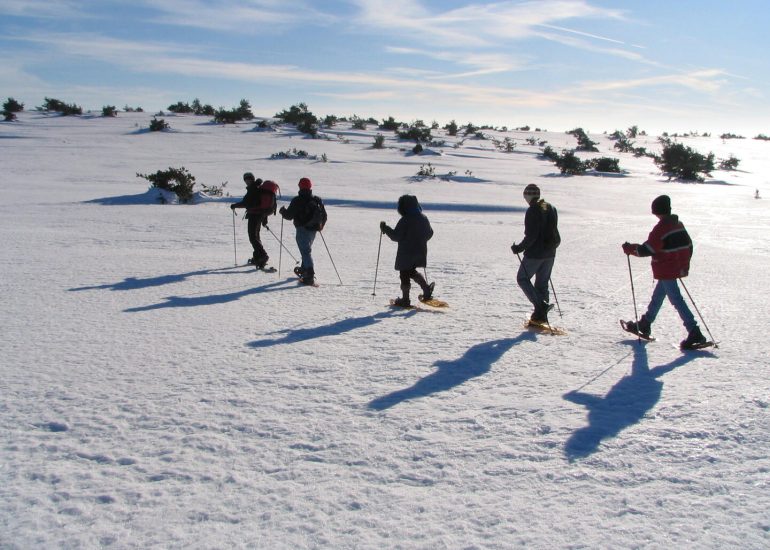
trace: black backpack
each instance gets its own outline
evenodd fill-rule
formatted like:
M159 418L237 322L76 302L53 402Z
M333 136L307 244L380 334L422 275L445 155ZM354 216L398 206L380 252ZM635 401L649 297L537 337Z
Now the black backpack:
M546 248L551 248L555 249L561 244L561 238L558 229L558 218L555 209L549 204L545 214L545 221L543 243Z
M327 221L328 217L322 199L317 196L312 196L306 206L306 214L305 218L307 221L304 226L307 229L314 231L322 231Z

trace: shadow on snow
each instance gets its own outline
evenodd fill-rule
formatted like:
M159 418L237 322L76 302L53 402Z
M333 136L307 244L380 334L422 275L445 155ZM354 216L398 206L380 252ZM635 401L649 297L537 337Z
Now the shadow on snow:
M566 400L585 406L588 410L588 426L575 431L565 444L565 454L570 461L586 457L597 451L602 440L616 436L623 430L640 422L645 415L656 406L662 394L663 382L659 379L664 375L698 357L715 357L709 352L685 353L670 363L650 369L645 344L639 344L636 339L624 342L633 346L634 357L631 374L623 377L614 385L604 397L600 397L579 391L570 391L562 397Z
M235 267L216 268L183 273L144 278L128 277L121 281L116 283L70 288L69 291L100 290L125 291L141 289L173 284L185 281L188 277L216 274L223 274L247 266L233 266ZM248 269L234 272L237 273L253 272L255 268L248 266Z
M476 204L432 203L421 202L422 209L428 213L435 211L460 212L525 212L526 208L516 206ZM387 201L359 200L329 198L323 197L324 204L328 206L334 206L390 210L395 210L397 206L397 200Z
M478 344L468 349L460 358L450 361L438 361L434 364L436 371L419 380L411 387L396 391L375 399L369 403L368 408L379 411L387 409L408 400L426 397L436 393L447 391L462 384L471 379L485 374L491 370L491 366L515 345L525 341L536 341L536 335L529 330L514 338L506 338Z
M383 319L396 316L405 317L413 315L417 312L413 310L407 311L405 315L398 315L398 310L388 310L371 315L353 318L347 318L325 325L305 328L280 330L272 333L282 335L281 337L254 341L247 344L251 348L262 348L277 345L290 344L328 336L334 336L376 324Z

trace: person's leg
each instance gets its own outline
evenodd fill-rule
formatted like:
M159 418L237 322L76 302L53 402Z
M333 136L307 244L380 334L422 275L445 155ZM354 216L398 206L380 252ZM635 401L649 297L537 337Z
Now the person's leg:
M423 296L429 295L433 292L425 279L421 273L415 268L410 271L410 278L416 282L419 285L423 292Z
M550 299L549 284L555 258L547 258L541 260L541 262L537 268L535 274L535 281L534 288L537 294L539 301L548 305Z
M669 301L678 313L688 333L694 330L698 325L693 314L687 305L680 291L677 279L661 280L660 282L664 288Z
M247 229L249 240L253 250L252 258L255 263L258 260L260 256L259 252L262 247L259 238L259 233L260 221L257 215L249 215L247 221Z
M264 214L256 216L256 220L252 245L254 249L254 253L255 263L260 266L264 266L269 258L261 242L260 232L265 215Z
M652 294L647 310L642 317L650 326L654 322L658 314L666 296L666 291L663 280L658 280Z
M402 298L395 301L399 305L410 305L410 292L412 273L416 270L412 269L410 270L400 270L399 273L400 282L400 286L402 293Z
M312 245L315 236L315 232L306 229L302 227L297 227L296 232L296 241L301 257L301 266L304 273L306 273L314 268L311 252L312 250Z
M536 309L540 301L537 292L531 281L531 279L535 274L539 266L540 260L536 260L524 257L522 260L517 275L517 282L527 298Z

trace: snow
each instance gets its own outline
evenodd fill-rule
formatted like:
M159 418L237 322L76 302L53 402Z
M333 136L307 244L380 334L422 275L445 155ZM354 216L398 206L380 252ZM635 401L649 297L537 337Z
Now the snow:
M206 117L166 116L173 132L143 132L153 115L121 112L117 118L64 117L24 111L15 123L0 123L1 336L0 401L0 548L230 548L545 548L766 548L770 543L770 397L767 352L770 201L768 142L691 137L682 141L696 150L741 158L739 171L714 173L703 185L667 182L650 159L615 153L607 136L591 134L605 156L621 158L622 177L564 177L523 140L534 135L558 149L575 146L573 137L557 132L489 132L518 143L513 153L497 151L490 140L454 138L435 131L446 143L430 161L445 178L414 178L424 160L388 131L384 150L371 148L377 129L355 130L343 123L311 141L289 127L257 133L253 124L211 125ZM696 242L691 274L686 283L720 348L683 354L675 347L685 331L667 303L654 327L656 342L641 345L619 329L618 318L633 318L628 265L619 244L643 241L654 223L648 204L665 192ZM304 175L327 204L329 223L313 248L320 288L296 287L289 255L283 252L280 276L235 266L231 203L241 197L243 171L280 183L285 204ZM523 186L534 181L559 210L562 239L552 280L563 316L550 315L569 335L536 334L521 327L531 311L515 281L517 262L508 247L523 236ZM451 308L442 312L392 310L386 304L399 293L394 244L383 238L378 265L379 221L397 222L395 203L402 193L416 193L434 227L427 273ZM207 186L226 182L231 197L209 198L194 205L160 205L139 174L182 165ZM653 284L647 259L630 259L639 309L645 308ZM292 228L271 217L270 228L298 258ZM235 223L238 264L244 264L250 249L241 217ZM303 149L322 160L270 160L271 153ZM279 243L262 231L272 265L278 265ZM651 136L636 143L655 151L658 142Z

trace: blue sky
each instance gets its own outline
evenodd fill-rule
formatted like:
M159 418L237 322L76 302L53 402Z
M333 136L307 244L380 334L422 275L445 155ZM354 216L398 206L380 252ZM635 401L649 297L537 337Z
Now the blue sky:
M256 115L268 116L302 101L316 114L432 121L536 127L562 131L580 126L593 133L636 126L648 131L770 134L770 72L768 68L770 5L766 0L629 0L625 1L569 0L505 1L435 0L0 0L0 98L13 97L32 109L49 96L90 109L128 105L154 112L178 101L198 99L215 107L234 108L243 97L249 100Z

